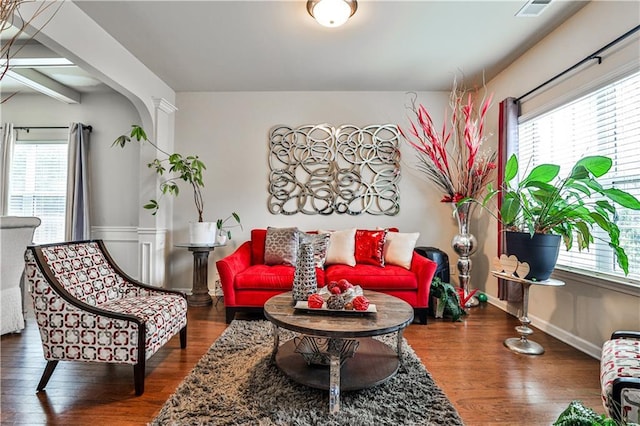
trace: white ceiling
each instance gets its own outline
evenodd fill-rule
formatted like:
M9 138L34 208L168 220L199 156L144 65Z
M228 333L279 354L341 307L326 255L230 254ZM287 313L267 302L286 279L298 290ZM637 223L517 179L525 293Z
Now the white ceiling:
M527 0L477 1L391 1L359 0L357 13L342 27L330 29L320 26L306 13L306 0L220 1L113 1L92 0L73 2L176 91L401 91L448 90L455 74L463 74L467 83L481 83L483 72L488 81L538 41L585 5L584 1L554 0L539 17L515 17ZM65 71L51 77L63 79Z

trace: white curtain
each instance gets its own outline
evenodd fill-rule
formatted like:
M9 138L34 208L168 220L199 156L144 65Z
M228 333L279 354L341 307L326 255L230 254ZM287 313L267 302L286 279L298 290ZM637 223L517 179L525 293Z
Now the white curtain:
M0 148L0 215L7 215L8 206L9 180L12 155L15 142L15 138L14 125L11 123L4 123L3 127L2 144Z
M68 241L75 241L90 239L89 187L88 151L90 131L89 128L81 123L71 123L69 127L69 146L67 188L66 215L65 226L65 239Z

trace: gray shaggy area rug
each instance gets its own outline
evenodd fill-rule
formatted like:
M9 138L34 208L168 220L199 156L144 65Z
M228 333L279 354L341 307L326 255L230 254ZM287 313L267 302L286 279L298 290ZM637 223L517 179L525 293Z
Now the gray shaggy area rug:
M341 411L335 415L329 414L329 392L304 386L289 379L270 360L273 343L271 323L263 320L247 321L234 320L212 346L165 404L151 425L395 425L464 425L457 412L443 392L435 383L410 346L404 340L402 363L398 373L387 382L368 389L341 393ZM281 329L280 335L281 343L293 337L294 333ZM379 338L386 343L395 347L395 334Z

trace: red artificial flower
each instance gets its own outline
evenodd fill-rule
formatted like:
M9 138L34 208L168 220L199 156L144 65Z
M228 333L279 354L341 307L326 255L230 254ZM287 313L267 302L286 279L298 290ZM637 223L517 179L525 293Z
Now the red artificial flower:
M410 121L409 135L399 126L400 133L417 152L419 162L418 169L424 173L426 177L444 193L442 202L458 202L465 198L476 198L485 188L492 177L492 172L496 167L496 151L485 152L480 149L485 139L484 126L486 115L492 101L492 95L479 99L479 108L475 108L478 92L471 92L457 88L455 80L450 97L450 118L446 110L441 133L437 131L432 118L423 104L416 105L415 97L410 108L416 119Z

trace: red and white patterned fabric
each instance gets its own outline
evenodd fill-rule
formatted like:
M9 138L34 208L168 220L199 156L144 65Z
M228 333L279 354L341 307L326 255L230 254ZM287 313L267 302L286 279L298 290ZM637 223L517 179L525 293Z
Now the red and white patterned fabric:
M47 267L51 270L55 279L71 297L66 299L49 281L37 263L33 250L28 250L25 256L25 274L31 287L36 319L40 332L45 360L89 361L136 364L142 352L146 360L186 325L187 302L184 296L138 286L115 271L96 242L82 242L40 247ZM138 342L139 323L145 323L145 350L140 352ZM116 318L122 314L135 316L137 320ZM90 306L96 312L88 311L86 305Z
M601 380L603 405L612 418L618 418L625 423L640 423L640 388L623 388L621 395L621 401L615 401L612 394L614 380L623 377L640 379L640 340L621 338L617 338L604 342L601 359Z

